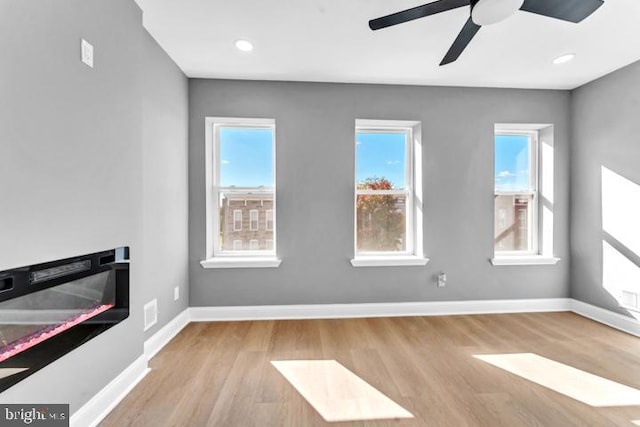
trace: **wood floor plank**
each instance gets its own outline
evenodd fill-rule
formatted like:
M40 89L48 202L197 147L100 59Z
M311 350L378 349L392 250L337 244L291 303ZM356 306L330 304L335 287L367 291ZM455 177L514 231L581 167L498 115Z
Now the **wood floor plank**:
M640 420L640 406L593 407L478 359L473 355L531 353L640 390L640 339L568 312L513 314L354 319L303 320L191 323L150 361L151 371L101 423L102 427L229 426L325 426L329 424L340 427L425 426L505 426L633 426L632 420ZM354 421L327 423L270 362L278 360L318 360L335 360L415 416L411 419Z

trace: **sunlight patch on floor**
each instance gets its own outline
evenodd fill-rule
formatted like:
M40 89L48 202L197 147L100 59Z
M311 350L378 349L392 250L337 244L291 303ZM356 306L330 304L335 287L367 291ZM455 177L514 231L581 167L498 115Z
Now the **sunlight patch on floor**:
M630 387L531 353L512 354L474 355L474 357L502 369L591 406L596 407L640 405L640 390Z
M329 422L403 418L413 418L413 415L343 366L335 360L288 360L270 362L325 420Z

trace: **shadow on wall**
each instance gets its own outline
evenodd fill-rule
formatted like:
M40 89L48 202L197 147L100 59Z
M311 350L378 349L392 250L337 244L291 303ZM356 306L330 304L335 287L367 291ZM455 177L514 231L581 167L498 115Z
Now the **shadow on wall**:
M630 316L640 320L640 185L620 175L602 165L601 170L602 198L602 286Z

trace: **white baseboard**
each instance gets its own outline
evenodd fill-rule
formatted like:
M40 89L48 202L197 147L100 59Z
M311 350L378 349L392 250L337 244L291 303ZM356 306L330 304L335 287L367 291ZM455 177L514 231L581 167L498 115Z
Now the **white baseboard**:
M152 336L144 342L144 354L147 360L149 360L154 356L174 337L190 322L190 317L189 308L187 308Z
M636 319L570 298L549 299L501 300L448 301L438 302L410 302L388 303L345 304L293 305L202 307L189 307L191 322L218 321L267 320L294 319L322 319L378 317L424 316L447 315L485 314L539 312L570 311L619 330L640 337L640 321Z
M636 319L580 301L573 299L571 301L571 311L588 318L611 327L627 333L633 335L640 337L640 321Z
M137 359L70 417L70 427L94 427L108 415L111 411L146 375L149 371L147 364L147 358L143 355Z
M144 353L108 384L89 401L73 414L70 420L70 427L93 427L99 424L115 407L150 371L147 362L190 322L189 309L186 309L152 336L144 342Z
M250 306L216 307L190 307L191 321L196 322L205 321L271 320L288 319L322 319L345 318L380 317L421 316L500 313L541 312L570 310L570 299L564 298L554 299L496 300L421 302L346 304L294 305Z

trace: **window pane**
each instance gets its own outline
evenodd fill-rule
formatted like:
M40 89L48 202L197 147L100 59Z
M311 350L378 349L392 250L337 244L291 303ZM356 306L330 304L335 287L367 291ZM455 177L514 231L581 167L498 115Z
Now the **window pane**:
M359 187L367 183L375 182L389 189L407 189L406 148L407 133L403 132L359 131L356 134L356 157L357 163L356 178Z
M267 210L266 213L266 230L273 230L273 226L274 222L273 218L273 210Z
M225 251L274 250L273 248L261 247L259 242L274 239L273 231L266 228L267 211L273 210L273 194L258 194L223 192L219 201L220 223L218 250Z
M527 135L495 135L495 191L527 191L533 189L532 182L530 182L531 174L530 144L530 137Z
M268 128L219 127L219 150L220 186L225 187L235 186L240 187L273 187L274 183L273 160L273 152L274 130Z
M384 195L358 195L356 204L357 212L357 252L394 252L406 250L406 196Z
M532 249L531 234L531 225L533 202L533 196L529 195L495 195L495 202L494 244L496 251L528 251Z
M257 210L251 210L250 213L250 230L252 231L256 231L258 230L259 218L259 211Z
M242 210L234 210L233 213L233 227L234 231L241 231L242 229L242 218L243 214Z

